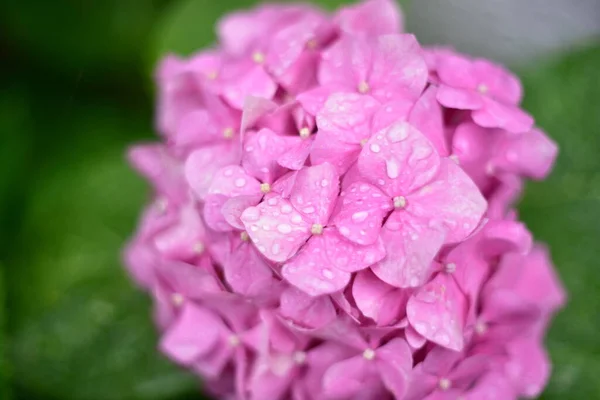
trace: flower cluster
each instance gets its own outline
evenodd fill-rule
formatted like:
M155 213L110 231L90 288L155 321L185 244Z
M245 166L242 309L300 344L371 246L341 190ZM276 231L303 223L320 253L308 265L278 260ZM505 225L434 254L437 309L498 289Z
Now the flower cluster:
M550 366L543 345L544 330L565 297L545 249L535 242L512 208L525 178L542 179L548 174L557 152L555 144L535 126L532 118L520 108L521 86L516 76L490 61L468 57L446 48L422 48L413 35L401 33L402 16L391 0L367 0L329 15L308 5L270 5L226 16L218 25L219 46L184 59L169 55L158 68L158 127L163 143L135 145L128 154L134 167L154 185L154 197L125 253L129 272L155 299L155 317L162 336L159 347L168 357L200 374L207 389L220 398L268 400L351 399L425 399L504 400L538 396L547 381Z

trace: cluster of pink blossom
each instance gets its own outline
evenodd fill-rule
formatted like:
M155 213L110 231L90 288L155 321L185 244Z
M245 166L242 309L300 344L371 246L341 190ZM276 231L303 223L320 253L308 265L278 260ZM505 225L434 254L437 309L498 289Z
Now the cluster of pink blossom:
M153 294L163 353L201 375L207 389L220 398L266 400L353 399L462 400L511 399L538 396L547 381L550 366L543 342L546 326L566 298L545 249L534 241L512 207L526 178L544 179L553 163L558 148L544 133L533 127L533 119L519 107L522 92L518 78L490 61L472 58L445 48L422 48L413 35L401 33L402 17L392 0L369 0L339 10L332 16L308 5L270 5L228 15L218 25L219 46L184 59L169 55L158 68L158 127L163 143L137 145L129 152L132 165L153 184L155 196L125 254L133 278Z

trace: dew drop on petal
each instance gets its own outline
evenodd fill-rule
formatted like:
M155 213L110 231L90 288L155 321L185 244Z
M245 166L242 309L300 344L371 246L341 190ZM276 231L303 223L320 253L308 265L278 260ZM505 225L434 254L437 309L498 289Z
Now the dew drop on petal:
M368 212L366 211L361 211L354 213L352 216L352 220L355 222L359 223L364 221L368 216Z
M286 234L291 232L292 231L292 227L288 224L280 224L277 226L277 230L281 233Z
M243 178L237 178L235 181L235 186L239 188L244 187L246 183L246 180Z
M370 145L370 150L374 153L379 153L381 150L380 146L378 144L374 143Z

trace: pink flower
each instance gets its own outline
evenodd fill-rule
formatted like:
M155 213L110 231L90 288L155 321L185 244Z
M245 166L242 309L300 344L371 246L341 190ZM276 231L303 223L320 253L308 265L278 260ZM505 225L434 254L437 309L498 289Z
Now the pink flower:
M464 110L473 110L472 117L475 122L483 127L502 128L515 133L525 132L531 129L534 121L529 115L518 108L522 95L521 86L517 78L501 67L486 60L477 59L473 60L456 54L446 54L437 60L436 68L440 83L440 89L438 93L438 100L446 107Z
M551 263L548 251L534 240L514 208L527 179L543 179L550 173L558 148L518 106L522 95L519 80L499 65L439 47L422 49L413 35L402 33L402 15L392 0L366 0L329 14L309 5L267 5L225 16L218 24L218 44L185 59L168 55L158 66L157 128L163 143L135 145L129 152L130 163L152 186L152 199L123 255L130 275L154 298L154 318L161 334L160 349L168 358L200 375L205 389L218 398L237 400L382 400L489 400L539 396L549 378L550 362L542 342L552 316L564 305L566 296Z

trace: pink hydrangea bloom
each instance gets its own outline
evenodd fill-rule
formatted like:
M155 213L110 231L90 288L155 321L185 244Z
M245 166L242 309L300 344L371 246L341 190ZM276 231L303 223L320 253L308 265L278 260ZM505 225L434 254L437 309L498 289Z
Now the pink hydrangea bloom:
M514 75L492 62L468 57L448 48L422 49L414 36L402 32L402 16L392 0L366 0L330 14L308 5L267 5L226 16L218 25L218 45L185 59L167 55L157 70L158 93L157 126L163 143L134 145L128 156L132 166L152 184L154 199L145 211L123 257L133 278L154 297L154 317L161 333L160 350L174 361L200 375L207 392L224 399L275 400L384 399L471 400L533 398L541 393L550 375L550 363L543 344L545 331L554 313L564 305L565 295L546 250L517 218L514 206L527 179L543 179L550 173L558 148L519 107L522 86Z

